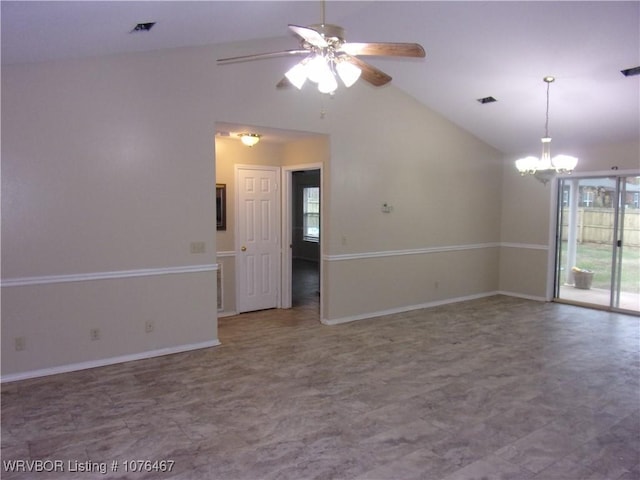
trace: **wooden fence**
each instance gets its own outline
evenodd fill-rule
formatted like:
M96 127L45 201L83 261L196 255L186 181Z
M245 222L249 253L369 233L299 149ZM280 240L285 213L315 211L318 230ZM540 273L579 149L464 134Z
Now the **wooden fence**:
M580 207L578 210L578 224L577 239L578 243L612 244L613 240L613 233L615 217L613 208L593 207ZM640 209L626 209L624 215L624 224L623 237L625 246L640 247ZM567 240L567 230L568 208L563 208L563 240Z

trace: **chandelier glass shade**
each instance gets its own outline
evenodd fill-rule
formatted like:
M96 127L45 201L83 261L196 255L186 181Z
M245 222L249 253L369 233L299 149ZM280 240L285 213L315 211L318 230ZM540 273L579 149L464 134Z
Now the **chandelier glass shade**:
M516 160L515 165L521 175L532 175L540 181L545 184L558 173L564 174L573 172L579 160L575 157L567 155L558 155L551 158L550 148L551 138L548 133L549 115L549 85L555 80L554 77L548 76L543 78L543 81L547 83L545 135L541 140L542 144L542 153L539 158L530 156Z

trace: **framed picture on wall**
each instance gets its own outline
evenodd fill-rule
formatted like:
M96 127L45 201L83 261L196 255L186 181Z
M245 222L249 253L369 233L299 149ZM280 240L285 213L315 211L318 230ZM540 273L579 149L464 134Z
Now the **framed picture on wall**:
M217 230L226 230L226 184L216 184L216 216Z

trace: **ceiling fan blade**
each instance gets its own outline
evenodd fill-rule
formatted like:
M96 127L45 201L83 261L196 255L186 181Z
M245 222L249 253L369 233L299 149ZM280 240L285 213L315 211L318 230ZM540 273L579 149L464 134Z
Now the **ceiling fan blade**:
M275 57L293 55L306 55L310 52L305 49L294 49L277 52L273 52L241 56L218 59L217 62L220 65L242 62Z
M381 86L389 83L392 79L392 77L373 66L355 57L345 55L346 60L360 68L361 72L360 78L375 86Z
M323 36L317 31L311 28L307 27L299 26L290 24L289 28L308 43L314 46L323 48L329 45Z
M283 77L276 85L276 88L279 89L288 88L293 86L291 82L289 81L287 77Z
M425 57L425 52L423 47L416 43L344 43L339 50L351 55L391 56L418 57L420 58Z

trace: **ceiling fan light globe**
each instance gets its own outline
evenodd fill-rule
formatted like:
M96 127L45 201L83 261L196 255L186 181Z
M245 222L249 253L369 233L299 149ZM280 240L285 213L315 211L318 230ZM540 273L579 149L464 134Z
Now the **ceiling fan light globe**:
M320 55L316 55L307 65L307 78L311 81L315 83L320 83L322 79L332 74L332 73L326 59Z
M336 78L330 71L328 75L322 78L318 84L318 90L322 93L332 93L338 88L338 84Z
M337 63L336 68L338 74L340 78L344 84L347 88L353 85L359 78L361 74L361 69L349 62L344 61Z
M298 63L288 71L285 73L285 77L297 88L300 90L306 81L307 79L307 67L302 63Z

